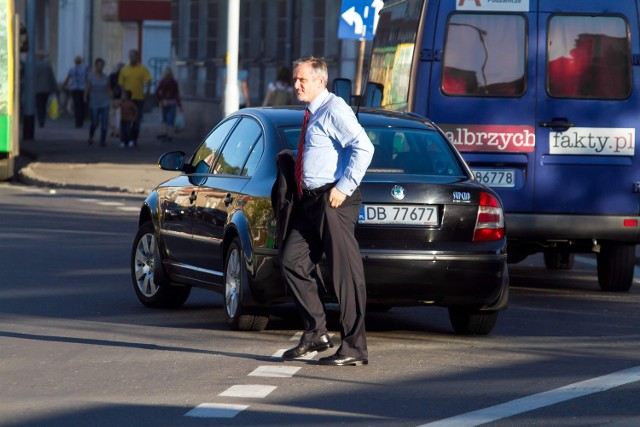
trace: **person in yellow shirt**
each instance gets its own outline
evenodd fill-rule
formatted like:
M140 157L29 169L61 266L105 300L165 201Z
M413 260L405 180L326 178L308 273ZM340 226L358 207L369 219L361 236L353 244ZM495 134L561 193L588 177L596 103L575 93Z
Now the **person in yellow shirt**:
M139 62L139 51L133 48L129 53L129 64L125 66L120 70L118 82L123 91L130 91L132 95L131 99L138 109L138 114L136 119L133 124L131 131L131 139L128 143L129 148L137 145L143 113L145 95L149 93L151 81L151 75L148 69Z

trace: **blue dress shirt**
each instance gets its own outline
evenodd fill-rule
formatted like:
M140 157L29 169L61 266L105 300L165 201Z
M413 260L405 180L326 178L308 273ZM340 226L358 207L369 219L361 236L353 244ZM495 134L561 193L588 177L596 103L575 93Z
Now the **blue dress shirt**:
M303 176L302 174L303 188L312 189L337 181L336 188L348 196L352 194L360 183L371 161L374 151L374 147L365 131L359 123L352 109L344 100L325 89L308 106L310 117L305 138Z

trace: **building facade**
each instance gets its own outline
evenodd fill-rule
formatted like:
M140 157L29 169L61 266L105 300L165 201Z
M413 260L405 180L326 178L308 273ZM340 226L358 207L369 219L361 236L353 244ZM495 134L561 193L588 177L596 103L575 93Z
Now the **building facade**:
M35 49L47 53L59 81L63 81L76 55L81 55L89 65L98 57L105 59L108 72L119 62L127 62L128 51L133 48L140 49L142 61L152 72L155 84L165 67L171 66L181 88L188 132L195 136L204 134L222 118L221 102L224 97L223 71L226 65L228 0L16 0L16 10L23 18L28 1L37 1ZM343 77L355 79L360 43L353 40L341 40L337 37L341 4L340 0L240 0L239 66L248 69L251 105L261 105L269 82L274 79L278 68L283 65L290 67L293 60L306 55L324 56L328 61L330 78Z

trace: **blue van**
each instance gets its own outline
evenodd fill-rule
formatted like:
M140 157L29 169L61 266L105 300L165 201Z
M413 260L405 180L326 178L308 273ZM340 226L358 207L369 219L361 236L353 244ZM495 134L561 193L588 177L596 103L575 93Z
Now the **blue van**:
M390 0L380 12L364 100L387 109L412 112L433 119L454 143L481 182L496 189L505 205L509 262L519 262L532 253L543 252L546 266L551 269L572 268L574 253L597 252L598 285L605 291L627 291L633 283L636 245L640 237L640 162L636 150L636 128L640 118L640 61L639 0Z

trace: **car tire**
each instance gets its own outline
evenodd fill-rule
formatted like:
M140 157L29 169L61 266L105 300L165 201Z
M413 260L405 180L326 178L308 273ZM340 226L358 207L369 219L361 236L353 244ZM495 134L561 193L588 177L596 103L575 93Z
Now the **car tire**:
M497 321L498 312L496 311L485 312L458 307L449 307L448 309L450 321L453 328L456 333L464 335L487 335L492 331Z
M625 292L629 290L632 285L633 281L635 265L635 245L631 244L610 242L603 242L597 257L597 264L598 280L601 290L609 292Z
M247 279L247 272L245 264L242 259L242 248L240 239L235 237L228 248L225 261L224 276L224 295L225 311L227 322L231 329L235 330L250 331L260 331L265 329L267 325L269 316L256 310L243 307L242 293L243 291L243 284Z
M571 270L574 264L575 254L571 253L567 251L553 250L546 250L544 253L544 262L547 269L552 270Z
M182 306L189 296L191 288L187 286L173 286L166 277L161 262L160 254L152 222L144 223L139 229L134 240L131 253L131 276L135 292L142 305L153 308L176 308Z

